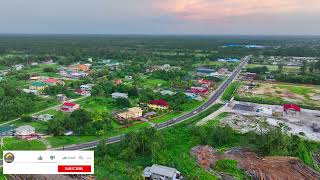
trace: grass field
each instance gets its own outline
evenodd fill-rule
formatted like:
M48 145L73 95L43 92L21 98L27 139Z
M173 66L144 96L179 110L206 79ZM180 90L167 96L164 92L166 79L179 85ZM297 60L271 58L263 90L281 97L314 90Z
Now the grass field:
M276 71L278 70L278 66L276 65L268 65L252 64L247 64L246 67L248 68L252 68L266 66L269 70L270 71ZM283 71L288 72L297 72L299 69L299 67L291 66L284 66L283 69Z
M148 87L152 88L157 87L160 85L161 86L165 86L167 82L167 81L160 79L146 79L146 80L143 84Z
M20 140L13 137L7 137L3 139L4 143L4 146L2 150L1 148L1 155L0 155L2 158L2 154L3 150L45 150L46 148L46 147L41 141L37 140L26 141L24 140Z
M98 140L99 138L100 137L92 136L57 136L53 137L50 137L46 138L53 148L65 146L74 144L78 144L91 141Z

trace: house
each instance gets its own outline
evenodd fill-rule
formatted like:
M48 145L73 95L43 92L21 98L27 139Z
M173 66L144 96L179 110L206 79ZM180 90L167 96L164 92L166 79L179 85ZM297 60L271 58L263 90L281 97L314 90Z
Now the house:
M217 72L218 75L228 75L232 73L226 68L220 68Z
M117 119L122 120L127 119L134 120L140 117L142 117L143 110L139 107L132 107L134 108L130 108L127 110L118 114L117 113L117 117L116 115Z
M17 139L31 140L38 139L39 137L37 133L35 132L35 128L29 125L23 125L25 126L21 126L15 129L15 137L19 138Z
M24 89L22 89L22 92L30 94L38 95L38 93L39 95L38 90Z
M115 79L114 82L115 85L121 85L122 84L122 80L120 79Z
M164 96L165 95L170 95L171 96L177 94L175 92L168 90L162 90L164 91L160 91L160 94Z
M143 175L145 179L150 180L182 180L183 178L183 177L179 171L177 169L169 167L159 165L155 164L150 167L146 167L143 172Z
M84 96L91 96L91 95L90 91L83 90L79 89L78 89L74 91L76 92L74 93Z
M60 85L64 85L65 83L64 82L59 80L60 79L53 78L49 78L44 80L41 82L48 84L49 86L53 86L59 84Z
M158 113L154 111L150 111L150 112L145 113L143 117L145 118L149 118L154 116Z
M192 93L186 92L185 95L189 98L193 100L202 101L203 99L201 96L194 93Z
M61 111L68 112L72 112L76 110L79 110L80 109L80 105L72 102L66 102L61 106L60 110L61 108Z
M254 73L246 72L243 77L245 81L246 80L254 80L258 78L258 74Z
M67 96L64 94L57 94L56 98L57 96L57 101L64 102L68 100Z
M14 129L16 129L12 126L1 126L0 129L0 137L9 136L14 136L14 131L15 133Z
M19 71L23 69L24 67L24 65L22 64L17 64L12 67L17 71Z
M115 92L111 94L112 98L115 99L119 98L123 98L127 99L128 98L128 94L125 93Z
M128 80L132 80L134 78L131 76L125 76L125 79Z
M54 115L48 114L44 114L37 116L33 117L34 120L39 121L48 121L53 119L54 117Z
M153 100L148 103L148 107L151 109L158 109L163 110L168 109L169 105L169 103L162 99L158 100Z
M208 89L204 87L191 87L190 90L187 91L198 95L205 95L209 93Z
M95 85L93 84L84 84L86 85L81 85L80 88L81 90L90 91L91 91L93 86Z
M198 68L196 72L198 76L214 76L215 69L214 71L214 69L206 68Z
M82 71L85 72L89 70L91 65L92 64L80 64L78 65L74 68L78 71Z
M29 88L29 89L34 90L41 91L48 87L49 86L45 83L41 82L36 81L38 82L32 82Z
M224 62L235 63L241 61L239 59L233 58L229 58L225 59L221 58L222 59L218 59L218 62Z
M209 80L200 79L199 78L198 83L202 85L202 87L208 88L212 86L214 83L213 81Z

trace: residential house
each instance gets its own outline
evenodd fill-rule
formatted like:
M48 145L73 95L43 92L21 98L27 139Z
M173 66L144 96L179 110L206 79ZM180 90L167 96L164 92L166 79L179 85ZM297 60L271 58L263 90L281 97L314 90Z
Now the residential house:
M214 83L213 81L209 80L199 79L198 81L199 85L200 83L202 87L207 88L211 87Z
M171 96L177 94L175 92L168 90L162 90L164 91L160 91L160 94L164 96L165 95L170 95Z
M38 90L24 89L22 89L22 92L30 94L38 95L39 94Z
M214 69L206 68L198 68L196 72L198 76L214 76L215 69L214 71Z
M84 96L91 96L91 92L89 91L84 90L80 89L78 89L74 91L76 92L74 93Z
M25 126L21 126L15 129L15 137L19 138L17 139L31 140L38 139L39 137L35 130L35 128L29 125L23 125Z
M85 72L89 70L91 65L92 64L79 64L74 68L78 71L81 71Z
M17 64L12 67L17 71L19 71L23 69L24 67L24 65L22 64Z
M64 82L58 79L54 78L49 78L42 81L43 82L49 85L50 86L58 85L58 84L63 86L66 84Z
M177 169L169 167L159 165L155 164L150 167L146 167L143 172L143 175L145 179L152 180L182 180L183 178L183 177L179 171Z
M139 107L132 107L134 108L130 108L127 110L118 114L117 113L117 117L116 115L117 119L122 120L127 119L134 120L139 118L142 117L143 110Z
M115 79L114 82L115 85L121 85L122 84L122 80L120 79Z
M63 102L67 101L68 99L66 95L64 94L57 94L57 96L56 96L58 101Z
M146 118L150 118L156 115L158 113L154 111L150 111L150 112L145 113L143 117Z
M111 94L112 98L115 99L119 98L123 98L127 99L128 98L128 94L125 93L115 92Z
M41 82L32 82L29 88L29 89L34 90L41 91L48 87L49 86L45 83Z
M217 71L217 75L223 75L224 76L229 75L232 73L226 68L221 68Z
M80 105L72 102L66 102L61 106L60 110L61 108L61 111L68 112L72 112L76 110L79 110L80 109Z
M209 93L208 89L203 87L191 87L190 90L187 91L189 92L200 95L205 95Z
M12 126L11 126L3 125L5 126L1 126L0 129L0 137L10 136L14 136L14 129L16 129Z
M259 77L258 74L254 73L246 72L247 73L243 74L243 78L241 79L246 80L252 80L250 81L257 79Z
M95 85L93 84L84 84L86 85L81 85L80 88L81 90L90 91L91 91L93 86Z
M134 78L131 76L125 76L125 79L128 80L132 80Z
M153 100L148 103L148 107L151 109L157 109L164 110L169 108L169 103L162 99L158 100Z
M54 117L54 115L48 114L44 114L36 116L35 117L34 115L33 120L38 121L48 121L53 119Z
M225 59L221 58L222 59L218 59L218 62L224 62L235 63L241 61L239 59L233 58L229 58Z
M200 95L193 93L186 92L185 95L189 98L193 100L202 101L203 99Z

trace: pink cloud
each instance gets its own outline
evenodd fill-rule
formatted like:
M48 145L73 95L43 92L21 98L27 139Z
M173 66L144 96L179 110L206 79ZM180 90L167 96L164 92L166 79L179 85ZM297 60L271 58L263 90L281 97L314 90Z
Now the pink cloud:
M165 12L172 14L180 18L188 20L196 20L217 21L226 20L229 18L249 15L268 14L277 14L295 12L309 12L311 11L320 12L320 0L159 0L154 3L155 7L160 9Z

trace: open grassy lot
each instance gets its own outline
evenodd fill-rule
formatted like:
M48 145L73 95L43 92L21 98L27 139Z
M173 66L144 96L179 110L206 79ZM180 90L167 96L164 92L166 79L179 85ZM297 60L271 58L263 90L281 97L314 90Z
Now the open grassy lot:
M66 146L74 144L78 144L91 141L97 140L100 138L96 136L56 136L54 137L50 137L46 138L53 148L59 147Z
M56 69L61 65L55 64L40 64L38 65L33 67L29 67L25 69L22 70L22 72L27 73L39 75L43 76L56 77L60 77L57 73L51 72L44 72L45 67L46 68L51 68Z
M2 155L3 150L45 150L46 148L46 147L41 141L37 140L26 141L24 140L20 140L13 137L7 137L3 139L4 143L4 147L1 149L0 153L2 154L0 156L2 157Z
M144 85L151 88L158 87L160 85L161 87L166 86L166 85L168 82L164 80L160 79L154 79L148 78L150 79L146 79L143 83Z
M278 70L278 66L276 65L270 65L254 64L249 64L245 67L250 68L252 68L266 66L269 70L270 71L276 71ZM293 66L284 66L283 69L284 72L295 72L299 71L299 67Z
M273 104L294 103L300 105L307 108L320 108L320 86L306 86L286 84L276 83L259 83L252 89L245 89L245 84L244 82L237 92L236 99L239 100L269 104Z

